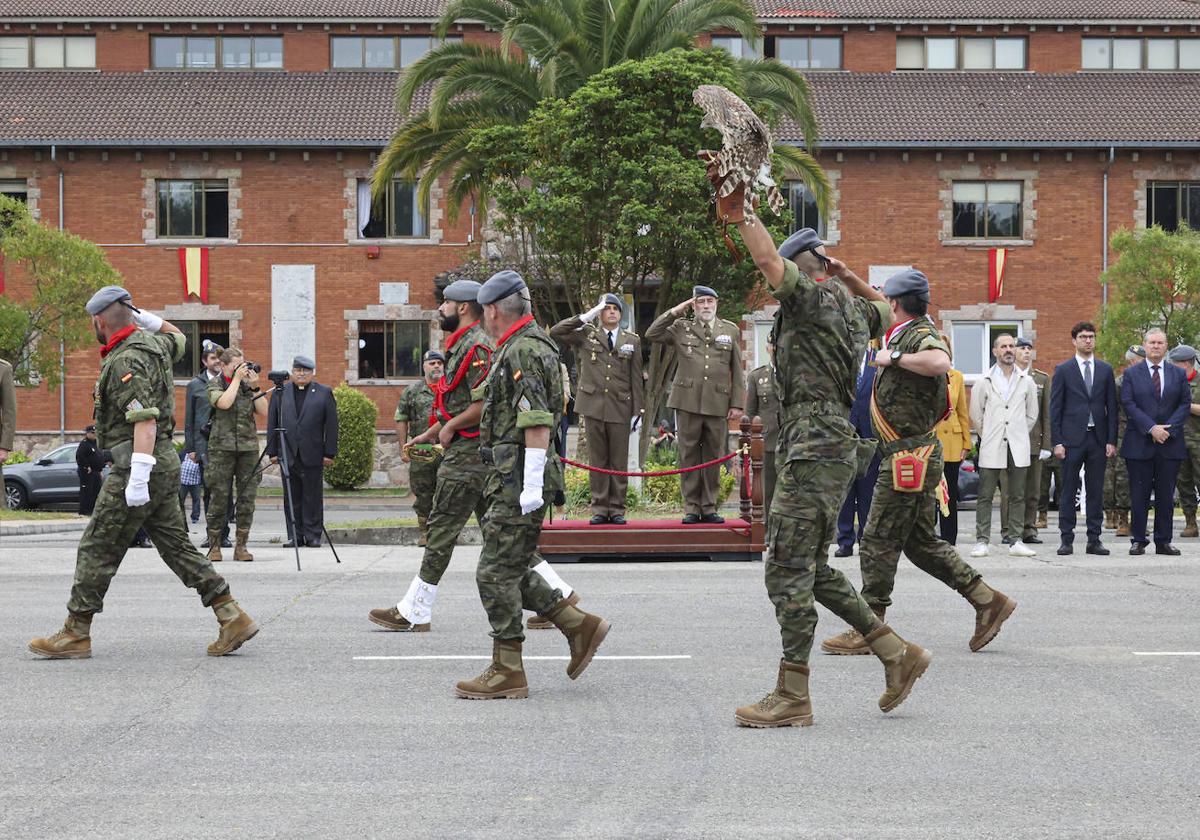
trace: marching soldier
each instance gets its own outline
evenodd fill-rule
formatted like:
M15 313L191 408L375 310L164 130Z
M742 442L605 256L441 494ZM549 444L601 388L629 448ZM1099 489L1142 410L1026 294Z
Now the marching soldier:
M576 413L584 417L590 466L622 471L627 470L630 436L640 422L643 410L642 356L639 336L620 327L625 302L617 294L607 293L589 312L563 320L551 329L550 336L560 343L574 347L579 378L576 396ZM627 477L592 471L589 475L593 515L589 524L625 524Z
M95 418L100 446L112 451L114 464L103 485L94 513L79 543L76 568L66 622L58 634L30 641L29 650L42 657L56 659L79 659L91 657L90 627L94 615L102 610L104 597L135 533L144 526L164 562L186 586L199 592L203 604L213 608L220 626L219 637L206 649L209 655L222 656L235 650L258 633L258 626L233 599L224 580L190 542L178 496L180 465L172 443L175 404L172 367L183 355L186 341L179 329L155 315L133 308L129 291L109 285L99 290L86 304L101 348L101 369L95 392Z
M417 516L420 535L417 546L426 546L428 519L436 486L437 473L441 458L429 444L428 456L422 453L414 457L409 443L410 431L424 432L434 422L432 414L437 387L443 377L445 358L439 351L429 350L423 356L423 379L407 387L399 399L395 413L397 437L403 462L409 465L409 483L414 496L414 510Z
M558 348L533 320L527 286L517 272L508 270L494 274L477 293L489 335L496 341L492 370L481 392L483 396L480 450L490 467L486 484L487 513L482 528L484 539L476 574L480 597L492 628L493 662L479 677L457 683L456 695L469 699L526 698L528 686L522 663L522 606L531 608L547 619L567 637L571 654L566 673L574 680L583 673L610 629L608 622L575 606L565 592L537 571L544 563L536 549L546 509L563 486L562 466L554 447L553 433L561 416L562 388Z
M1034 346L1031 340L1025 337L1016 338L1016 366L1031 377L1036 387L1039 410L1038 418L1030 430L1030 444L1031 462L1026 477L1025 502L1023 515L1022 532L1022 542L1029 544L1039 544L1043 541L1038 536L1038 507L1040 499L1043 470L1051 455L1049 445L1051 437L1050 428L1050 378L1048 374L1032 367ZM1007 470L1001 476L1002 487L1001 498L1001 532L1006 533L1009 513L1007 487Z
M1176 493L1185 518L1185 528L1180 532L1180 537L1195 537L1199 535L1196 518L1197 506L1197 487L1200 482L1200 380L1196 366L1197 354L1195 349L1187 345L1180 345L1169 352L1168 360L1185 371L1192 394L1192 410L1184 425L1184 434L1187 456L1182 462L1177 480Z
M774 386L774 375L773 366L770 362L751 371L748 380L745 404L747 414L752 417L760 416L763 426L763 478L764 512L769 514L776 480L776 449L778 445L779 427L779 405ZM774 359L774 346L769 340L766 347L769 358Z
M734 323L716 317L718 293L710 287L698 285L693 288L693 297L670 309L653 322L645 336L648 341L671 344L675 350L677 366L667 406L676 410L680 468L692 467L723 456L727 452L728 421L740 417L745 394L740 345L740 332ZM721 523L725 520L717 513L720 464L702 470L682 473L681 481L685 510L682 524ZM682 317L688 309L694 310L695 318L689 321Z

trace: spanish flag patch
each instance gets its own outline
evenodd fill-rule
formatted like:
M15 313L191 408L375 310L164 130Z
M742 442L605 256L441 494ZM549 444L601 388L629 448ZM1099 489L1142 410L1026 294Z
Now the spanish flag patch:
M119 379L123 383L128 383L133 377L133 372L128 372Z

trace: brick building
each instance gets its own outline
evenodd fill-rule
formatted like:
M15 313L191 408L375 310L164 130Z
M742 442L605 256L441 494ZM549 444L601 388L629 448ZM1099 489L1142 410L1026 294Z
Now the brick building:
M240 345L265 367L286 367L297 351L315 356L321 381L354 383L380 404L383 428L401 388L417 375L420 351L441 339L431 325L435 277L480 251L484 220L477 207L463 206L453 224L440 189L420 208L411 184L396 184L384 205L373 207L362 189L374 155L399 122L392 101L399 72L429 48L441 0L231 0L220 5L194 0L0 0L0 192L23 196L40 219L100 243L139 301L200 336ZM756 0L766 37L756 45L721 36L714 43L736 54L772 55L804 71L813 88L822 133L820 159L834 186L833 213L821 220L801 187L791 189L793 205L862 276L883 277L895 266L918 265L933 281L935 314L955 340L957 366L970 378L987 367L991 333L1003 328L1036 337L1042 368L1067 357L1069 324L1095 315L1104 293L1097 280L1109 257L1106 235L1121 226L1200 224L1200 4L1187 0L807 0ZM19 425L28 442L77 431L88 422L97 359L89 349L68 357L65 399L41 386L19 389ZM759 364L771 312L746 316L747 366ZM987 304L989 251L1008 249L1003 294ZM206 300L185 292L183 265L202 262L193 248L206 249ZM498 36L466 21L451 36L472 40ZM6 294L21 294L19 271L8 271ZM194 351L177 372L181 388L195 366Z

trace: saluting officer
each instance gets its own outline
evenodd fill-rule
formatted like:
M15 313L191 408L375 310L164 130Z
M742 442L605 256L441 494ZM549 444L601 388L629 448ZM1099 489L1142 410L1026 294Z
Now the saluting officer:
M679 304L656 319L647 331L646 338L650 342L672 344L676 354L677 366L667 407L677 410L680 467L695 466L727 454L728 421L740 417L745 394L745 387L740 348L740 332L734 323L716 317L718 298L716 290L698 284L693 289L693 297ZM703 470L683 473L681 479L685 508L684 524L725 522L717 513L720 466L716 465ZM688 309L694 309L695 318L687 321L683 316Z
M94 513L79 543L76 568L66 622L58 634L30 641L29 650L42 657L56 659L79 659L91 657L90 628L94 614L102 610L104 596L135 534L144 526L164 562L185 585L201 594L203 605L212 607L220 625L219 638L208 646L208 655L221 656L236 650L258 632L258 626L231 597L228 584L191 544L178 498L181 465L172 443L175 404L172 367L183 356L186 341L178 328L155 315L133 308L129 291L114 285L101 288L86 304L98 341L102 344L100 376L95 389L95 418L100 446L112 452L113 466L103 485Z
M746 412L751 417L760 416L763 426L763 480L764 500L763 511L769 514L776 478L776 449L778 445L779 425L779 403L774 384L773 364L769 362L753 370L749 374L745 404ZM769 358L774 359L774 344L768 341L766 348Z
M550 335L560 343L574 347L579 374L579 382L576 397L576 412L584 417L590 465L622 472L627 469L630 434L637 428L642 416L644 389L640 340L637 334L620 327L625 302L617 294L606 293L595 307L583 314L565 319L551 328ZM589 475L593 515L589 524L625 524L627 477L592 471Z

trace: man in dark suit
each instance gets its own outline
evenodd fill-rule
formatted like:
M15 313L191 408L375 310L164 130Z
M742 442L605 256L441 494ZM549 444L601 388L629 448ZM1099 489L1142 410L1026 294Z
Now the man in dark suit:
M1125 459L1130 481L1131 513L1131 555L1143 555L1148 544L1146 528L1151 490L1155 497L1154 541L1157 554L1179 555L1180 551L1172 546L1175 483L1181 463L1186 456L1183 424L1190 414L1191 402L1190 386L1183 371L1165 361L1168 340L1162 330L1153 329L1146 333L1143 343L1147 357L1145 362L1133 365L1123 375L1121 402L1127 418L1127 425L1121 453Z
M277 463L280 453L279 427L284 429L290 475L289 488L292 505L284 504L289 540L285 547L296 545L320 546L323 529L323 468L332 464L337 453L338 439L338 422L336 405L331 388L313 381L315 362L306 356L295 356L290 381L277 390L270 404L268 418L267 451L272 463ZM291 518L293 506L301 521L299 528L295 528Z
M837 524L837 547L834 557L847 557L851 555L854 543L860 540L868 517L881 459L877 450L866 474L855 479L851 485L839 514ZM873 351L868 350L860 362L855 398L851 409L850 420L860 438L871 440L875 438L870 413L870 400L876 369L869 361ZM856 513L858 525L856 530L855 525Z
M1117 400L1114 376L1111 365L1094 358L1096 331L1092 323L1080 322L1073 327L1071 333L1076 352L1075 356L1057 366L1051 381L1051 437L1054 457L1061 461L1062 493L1058 512L1061 540L1058 555L1072 554L1076 515L1074 501L1078 492L1080 467L1085 468L1087 553L1105 555L1111 553L1100 542L1103 519L1103 490L1106 459L1116 453L1117 429Z

